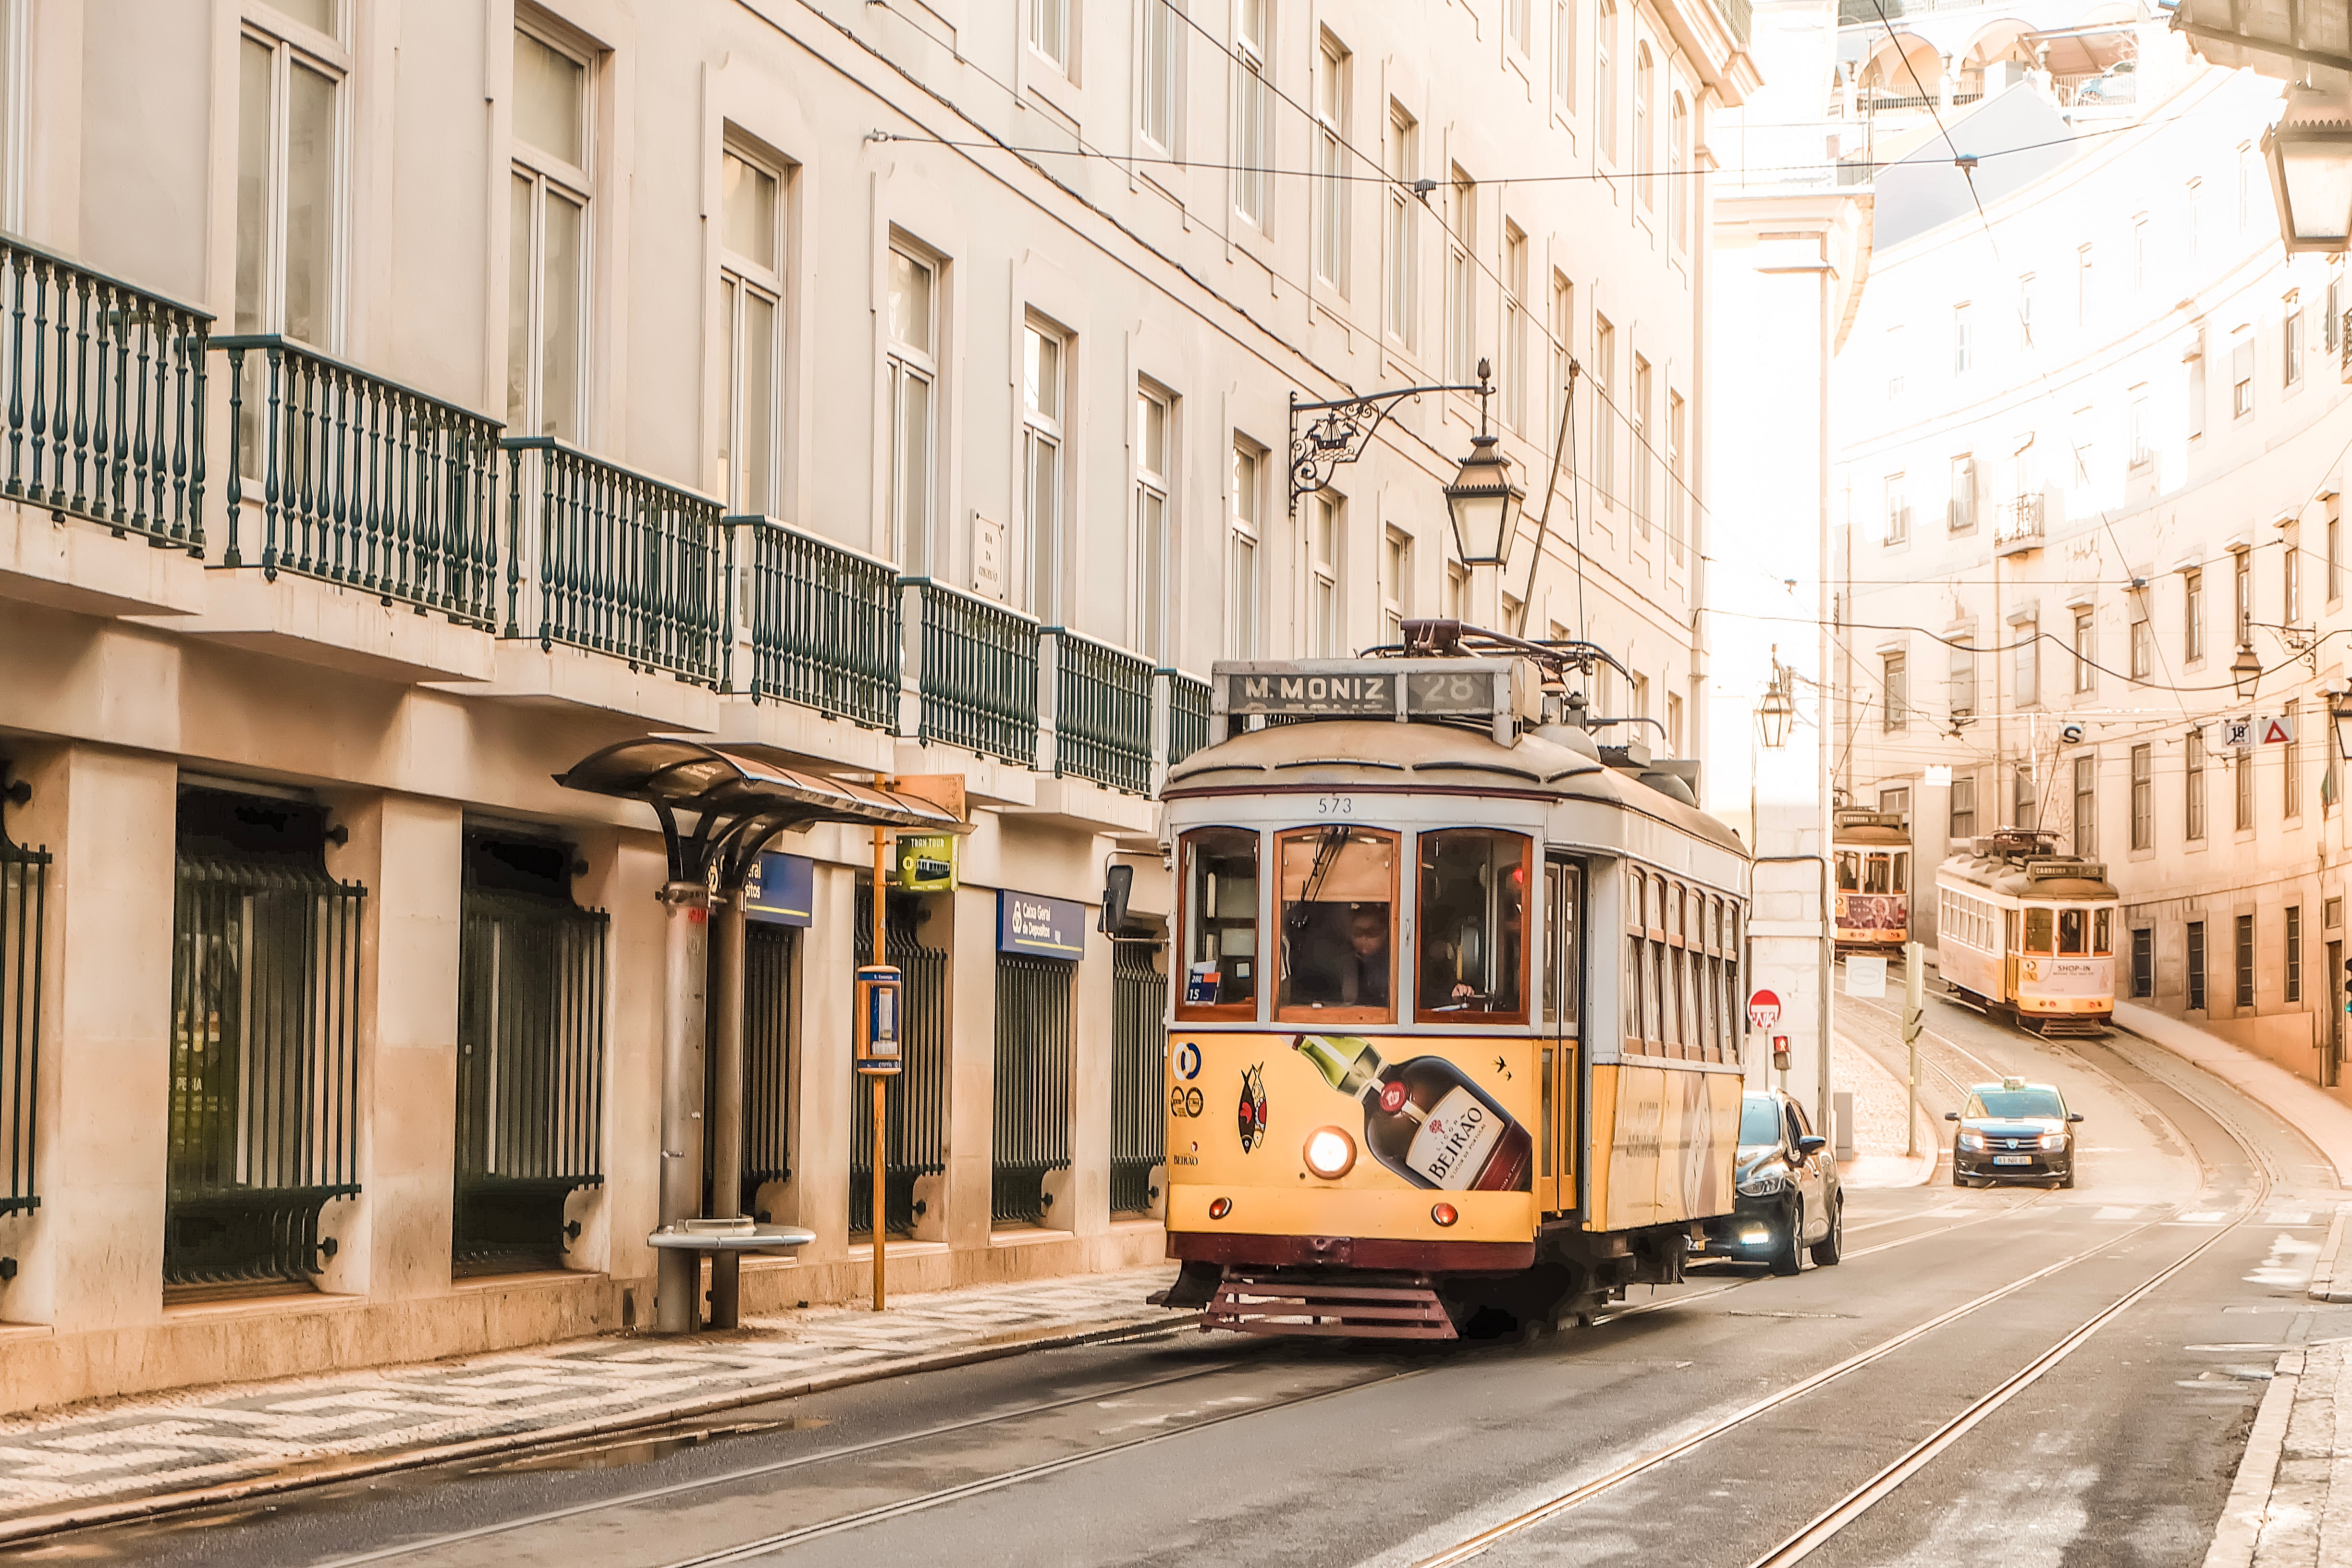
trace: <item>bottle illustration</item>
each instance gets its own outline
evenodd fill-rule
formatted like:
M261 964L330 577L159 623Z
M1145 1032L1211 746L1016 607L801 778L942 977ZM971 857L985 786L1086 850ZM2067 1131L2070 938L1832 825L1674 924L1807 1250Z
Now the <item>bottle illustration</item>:
M1360 1100L1364 1106L1366 1146L1379 1162L1416 1186L1448 1191L1528 1191L1533 1143L1529 1134L1512 1116L1451 1062L1437 1056L1419 1056L1391 1066L1371 1043L1360 1037L1299 1035L1292 1044L1337 1089Z

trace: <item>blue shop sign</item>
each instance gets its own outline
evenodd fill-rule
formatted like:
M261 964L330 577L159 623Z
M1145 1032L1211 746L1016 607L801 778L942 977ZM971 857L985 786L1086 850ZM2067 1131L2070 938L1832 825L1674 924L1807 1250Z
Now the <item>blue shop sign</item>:
M746 885L746 915L749 920L803 928L813 925L813 860L809 858L776 852L762 852Z
M999 951L1071 960L1083 958L1087 922L1086 907L1076 901L1005 889L999 892Z

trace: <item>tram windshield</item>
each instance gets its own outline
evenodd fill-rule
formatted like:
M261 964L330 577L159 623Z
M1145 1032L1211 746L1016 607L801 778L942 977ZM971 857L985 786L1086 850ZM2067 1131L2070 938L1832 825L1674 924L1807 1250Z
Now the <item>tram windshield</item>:
M2021 951L2032 954L2050 954L2053 951L2053 933L2055 910L2049 908L2028 908L2024 912L2024 934Z
M1281 1020L1370 1023L1393 1020L1397 838L1393 833L1335 824L1279 836L1281 976L1276 1015Z
M1892 891L1890 858L1885 854L1872 854L1865 858L1862 890L1870 894L1885 894Z
M1840 851L1835 854L1837 889L1842 891L1860 891L1860 856L1854 851Z
M1526 888L1529 873L1530 841L1526 836L1478 827L1423 832L1419 838L1418 972L1417 1012L1420 1018L1492 1022L1525 1018Z
M1180 1018L1253 1017L1257 984L1258 920L1257 834L1245 828L1213 827L1190 832L1183 839L1182 986L1175 1014Z

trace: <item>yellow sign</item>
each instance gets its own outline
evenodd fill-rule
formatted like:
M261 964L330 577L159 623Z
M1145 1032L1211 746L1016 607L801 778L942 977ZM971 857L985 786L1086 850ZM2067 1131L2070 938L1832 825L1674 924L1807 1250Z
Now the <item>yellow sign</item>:
M900 836L896 840L897 885L903 890L917 892L953 891L957 887L957 837L948 835Z

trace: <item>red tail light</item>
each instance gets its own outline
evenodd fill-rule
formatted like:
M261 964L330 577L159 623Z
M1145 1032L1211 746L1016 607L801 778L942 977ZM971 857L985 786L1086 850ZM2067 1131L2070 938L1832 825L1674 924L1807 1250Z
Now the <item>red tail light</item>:
M1440 1226L1450 1226L1455 1224L1459 1216L1456 1208L1449 1203L1441 1202L1434 1205L1431 1211L1431 1219Z
M1232 1208L1231 1198L1222 1196L1213 1200L1208 1207L1208 1216L1213 1220L1221 1220L1228 1215Z

